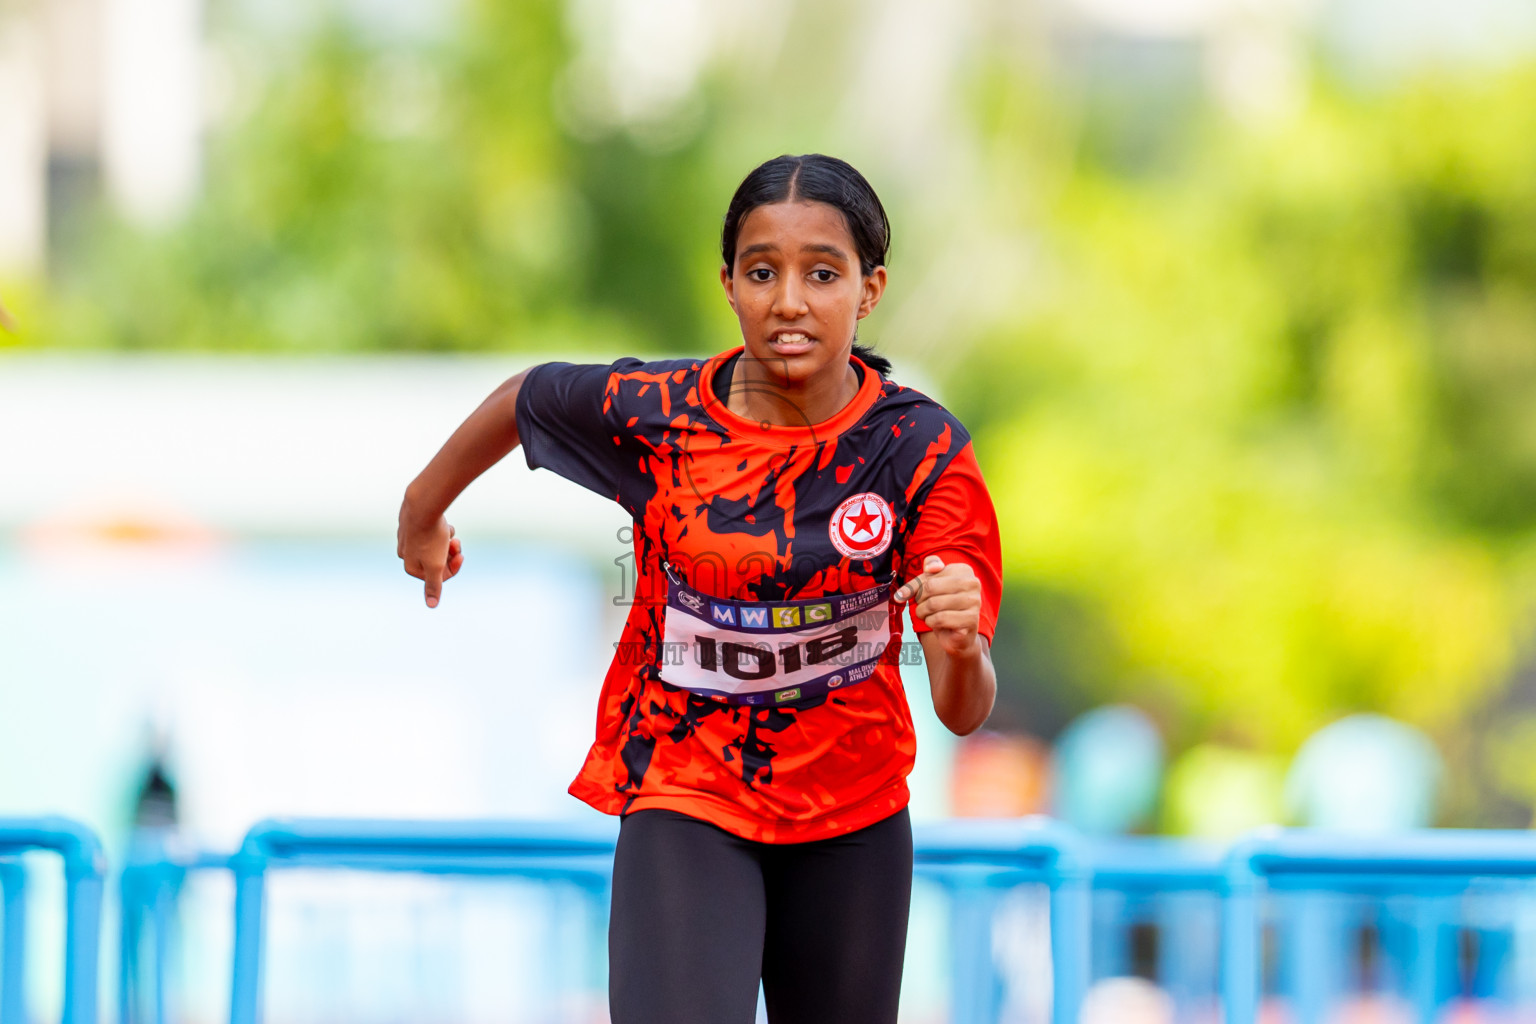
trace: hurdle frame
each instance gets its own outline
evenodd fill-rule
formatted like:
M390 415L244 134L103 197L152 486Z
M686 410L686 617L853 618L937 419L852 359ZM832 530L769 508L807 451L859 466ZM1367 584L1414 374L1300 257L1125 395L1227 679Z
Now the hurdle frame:
M1214 956L1218 958L1221 945L1221 909L1226 895L1225 846L1160 836L1118 836L1085 840L1084 850L1091 877L1092 899L1106 892L1140 900L1192 894L1212 897L1211 934L1215 944ZM1219 971L1213 970L1210 988L1202 989L1194 980L1182 953L1190 943L1199 939L1185 915L1164 906L1155 918L1159 931L1158 982L1178 1006L1189 1003L1203 993L1214 1002L1220 999ZM1090 908L1090 935L1097 940L1101 927L1097 905Z
M997 1018L995 967L992 960L989 928L997 893L1023 884L1040 884L1048 887L1051 955L1051 1013L1053 1024L1074 1024L1088 986L1089 958L1089 874L1077 833L1051 818L1035 816L1017 820L955 820L914 827L914 875L933 880L946 890L952 902L951 1021L955 1024L985 1024Z
M21 1024L26 1020L25 966L26 916L25 867L17 856L0 859L0 923L0 1024Z
M147 1015L148 1024L167 1024L171 939L175 910L188 872L230 870L232 857L187 846L171 834L137 834L130 843L130 851L118 880L119 908L118 988L117 995L118 1024L135 1024L147 1018L139 1013L144 992L140 990L140 956L146 920L151 930L153 949L151 956L153 972L146 986L150 1005Z
M594 890L607 890L617 829L612 822L543 823L502 821L399 821L364 819L270 819L254 825L230 863L235 881L234 940L231 987L231 1024L255 1024L262 1019L262 982L264 951L266 874L273 868L311 868L469 876L511 876L570 881Z
M572 881L593 891L607 891L618 827L612 821L558 824L500 821L405 821L346 819L272 819L255 824L229 863L235 882L234 941L230 1004L230 1024L258 1024L262 1020L266 875L272 869L311 868L460 875L503 875ZM1086 987L1088 873L1077 850L1076 836L1059 823L1039 818L1019 821L952 822L914 828L914 873L939 883L953 900L955 931L953 1018L958 1024L986 1021L995 980L986 931L997 891L1028 883L1044 884L1049 889L1052 960L1052 1017L1055 1024L1073 1023Z
M63 862L65 889L65 946L62 1020L66 1024L97 1024L97 980L102 896L106 866L102 845L93 830L69 818L52 816L33 818L0 818L0 857L12 858L32 851L56 852ZM8 989L0 1005L0 1024L23 1024L26 1020L24 973L25 924L24 868L11 858L4 872L5 943L4 963L0 970Z
M1271 891L1312 891L1378 895L1453 896L1464 894L1482 880L1536 878L1536 833L1524 831L1436 829L1369 837L1277 829L1261 831L1236 842L1225 860L1227 894L1223 904L1222 999L1225 1024L1255 1024L1262 995L1261 959L1264 897ZM1428 1021L1436 1008L1435 972L1422 964L1413 973L1412 1003L1420 1018ZM1419 948L1416 956L1433 960L1433 947Z

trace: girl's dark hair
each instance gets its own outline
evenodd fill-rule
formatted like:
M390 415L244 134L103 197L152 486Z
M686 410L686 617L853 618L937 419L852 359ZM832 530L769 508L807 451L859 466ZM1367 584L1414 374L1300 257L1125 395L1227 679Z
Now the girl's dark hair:
M890 224L882 204L867 180L847 162L823 154L785 155L766 161L753 170L738 187L725 214L720 250L729 275L733 270L740 223L757 207L788 201L816 201L830 205L842 212L856 248L862 273L867 275L886 263L890 241ZM889 359L855 340L852 352L879 375L887 376L892 369Z

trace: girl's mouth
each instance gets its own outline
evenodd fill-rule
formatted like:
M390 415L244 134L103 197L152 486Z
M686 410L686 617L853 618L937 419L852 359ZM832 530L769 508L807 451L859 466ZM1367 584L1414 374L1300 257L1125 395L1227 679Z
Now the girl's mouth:
M772 336L769 340L769 345L775 353L784 356L791 356L803 354L809 352L815 344L815 339L803 332L789 331L781 331Z

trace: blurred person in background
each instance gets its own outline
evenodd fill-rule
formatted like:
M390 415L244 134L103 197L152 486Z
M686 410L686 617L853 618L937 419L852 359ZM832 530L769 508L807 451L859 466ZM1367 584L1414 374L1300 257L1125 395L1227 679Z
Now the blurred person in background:
M600 810L621 815L610 930L610 1006L614 1024L745 1024L753 1020L760 981L772 1022L895 1022L910 901L912 846L906 779L915 755L913 723L899 676L903 602L921 639L937 715L956 734L977 730L991 710L996 686L990 651L1001 588L997 520L964 427L936 402L887 378L889 362L856 342L856 324L874 310L884 292L890 223L864 176L840 159L812 155L769 160L745 178L730 203L723 228L721 281L745 344L707 359L620 360L610 365L542 364L510 378L466 420L408 489L401 509L398 553L434 608L465 555L444 513L463 488L521 443L531 468L546 467L620 503L632 516L639 586L600 698L597 738L570 792Z

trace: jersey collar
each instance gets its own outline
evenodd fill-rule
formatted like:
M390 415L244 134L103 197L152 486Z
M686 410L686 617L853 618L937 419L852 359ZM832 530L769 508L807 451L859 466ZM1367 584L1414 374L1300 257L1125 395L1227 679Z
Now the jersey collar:
M705 412L733 434L754 441L779 447L813 444L836 437L856 424L876 401L882 392L882 378L854 355L850 354L850 362L858 365L863 371L862 383L854 398L833 416L821 423L783 426L752 421L733 413L714 391L713 382L716 373L724 362L744 351L743 345L711 357L700 370L699 389ZM738 362L735 373L741 372Z

